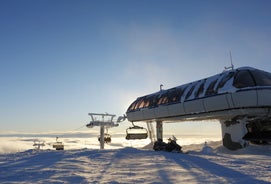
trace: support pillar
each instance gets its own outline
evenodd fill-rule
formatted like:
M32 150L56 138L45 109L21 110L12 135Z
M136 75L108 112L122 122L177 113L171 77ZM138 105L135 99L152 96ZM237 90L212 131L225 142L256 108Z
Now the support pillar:
M156 121L156 130L157 140L161 139L162 141L163 139L163 125L162 121Z
M240 149L245 147L249 144L248 141L244 140L243 138L247 131L246 125L247 123L246 119L241 119L237 120L222 120L220 121L221 125L222 135L223 146L231 150L235 150Z
M101 125L100 128L100 149L104 149L104 125Z

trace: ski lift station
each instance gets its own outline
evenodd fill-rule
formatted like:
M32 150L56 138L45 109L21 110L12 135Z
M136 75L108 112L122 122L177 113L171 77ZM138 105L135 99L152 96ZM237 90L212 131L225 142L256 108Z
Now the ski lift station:
M230 70L226 70L219 74L203 79L169 89L165 90L160 87L160 91L139 97L129 106L126 113L127 119L131 122L145 122L149 124L156 121L156 140L163 139L163 123L172 122L178 122L196 120L209 120L214 119L219 120L221 124L223 145L229 149L234 150L242 148L247 146L249 142L259 144L263 144L270 143L271 139L271 73L249 67L243 67L235 69L231 66ZM144 134L140 135L130 135L127 133L131 138L141 138L145 136ZM134 126L126 131L140 130L140 127Z
M105 113L106 114L89 113L91 120L87 127L91 128L95 126L100 126L100 135L98 140L100 141L100 148L104 149L104 142L111 142L111 137L106 130L111 127L115 127L127 118L133 126L126 129L126 139L130 140L151 138L152 143L157 140L163 140L163 123L189 121L212 120L219 120L221 124L223 146L231 150L235 150L246 147L249 143L262 144L266 144L271 142L271 73L249 67L243 67L235 69L232 66L221 73L210 77L165 90L160 85L160 91L139 97L128 107L126 115L118 117L116 122L113 120L116 115ZM146 122L148 129L134 125L134 122ZM156 131L155 133L151 122L156 122Z

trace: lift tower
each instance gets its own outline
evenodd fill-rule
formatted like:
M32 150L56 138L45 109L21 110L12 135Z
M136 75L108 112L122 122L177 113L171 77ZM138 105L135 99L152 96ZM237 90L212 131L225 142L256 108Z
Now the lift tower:
M104 149L105 137L105 128L107 128L116 127L120 125L118 123L125 120L126 117L124 116L123 118L121 115L115 123L113 120L116 115L112 114L104 113L88 113L89 116L91 116L91 121L85 127L92 128L95 126L100 126L100 149Z

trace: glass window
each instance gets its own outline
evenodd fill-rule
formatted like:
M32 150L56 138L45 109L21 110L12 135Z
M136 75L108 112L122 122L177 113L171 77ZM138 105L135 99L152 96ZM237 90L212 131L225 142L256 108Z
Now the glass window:
M193 91L195 87L195 84L194 84L186 95L185 99L187 99L191 96Z
M135 101L129 106L128 111L130 111L134 110L135 106L137 102L138 101Z
M181 98L185 98L186 97L182 97L185 93L185 92L189 86L190 85L185 85L187 86L183 87L183 90L182 88L179 94L179 100L181 100Z
M146 103L145 107L152 107L157 106L157 99L158 95L156 94L154 95L152 95L147 98L147 105Z
M169 99L168 103L173 103L177 101L178 99L178 90L175 88L174 88L170 90L168 94L168 99Z
M171 103L173 100L175 90L174 89L170 89L168 93L168 103Z
M257 86L271 86L271 74L267 72L259 70L255 70L251 71L256 82Z
M160 104L164 104L168 103L169 99L168 101L168 96L164 96L162 100L162 103Z
M143 97L141 97L139 98L130 105L129 110L133 111L131 110L136 110L140 107L139 106L141 103L143 99Z
M158 100L157 105L163 104L162 103L163 97L161 96Z
M163 94L162 94L157 103L159 105L165 104L168 103L168 95L167 97L168 92L167 92Z
M187 85L183 87L178 89L178 91L177 98L179 102L181 98L185 91L189 85Z
M231 72L226 75L224 76L223 77L220 82L219 81L218 88L216 89L220 89L224 87L224 86L227 82L228 81L233 77L234 73L235 72Z
M206 91L205 96L213 95L217 93L217 91L215 89L215 85L218 79L217 79L213 81L212 81L208 87Z
M147 97L144 101L143 107L146 108L144 107L149 107L150 103L150 99L148 98Z
M195 93L195 97L198 97L203 93L204 89L204 85L206 80L202 81L202 83L200 85L198 89Z
M240 72L239 70L234 79L233 85L237 88L242 88L255 86L255 84L252 77L248 71L246 70L241 70Z
M145 100L143 98L138 104L138 109L143 108L145 103Z
M143 100L142 96L141 98L140 98L137 100L136 101L135 107L134 110L135 110L139 109L141 104Z
M179 102L180 100L180 98L182 94L184 91L182 88L178 88L177 90L176 88L176 94L175 92L174 100L175 102Z

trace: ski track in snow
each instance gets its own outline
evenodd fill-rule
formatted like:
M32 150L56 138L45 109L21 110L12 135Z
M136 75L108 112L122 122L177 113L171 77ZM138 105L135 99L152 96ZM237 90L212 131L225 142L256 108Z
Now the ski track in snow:
M220 146L208 152L203 151L202 145L187 154L163 152L156 152L152 150L138 149L129 147L125 148L105 150L89 149L66 150L62 151L48 150L34 151L36 150L29 150L12 154L0 154L0 183L99 183L199 183L271 183L271 163L270 156L271 146L251 146L243 150L237 151L230 151ZM188 149L189 145L184 148ZM193 148L193 144L189 147Z

